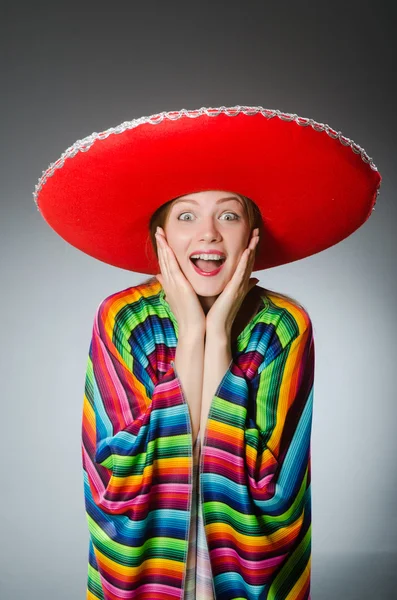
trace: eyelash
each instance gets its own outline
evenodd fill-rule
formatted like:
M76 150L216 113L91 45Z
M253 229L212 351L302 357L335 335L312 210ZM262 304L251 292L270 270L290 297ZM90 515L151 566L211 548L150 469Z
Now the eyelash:
M231 211L228 211L222 214L231 214L235 216L237 218L231 220L235 221L233 220L238 220L241 218L237 214ZM185 211L181 213L180 213L178 217L178 220L181 220L180 217L184 214L193 214L189 211ZM183 220L181 221L186 221L186 219L181 219ZM229 218L228 220L230 220Z

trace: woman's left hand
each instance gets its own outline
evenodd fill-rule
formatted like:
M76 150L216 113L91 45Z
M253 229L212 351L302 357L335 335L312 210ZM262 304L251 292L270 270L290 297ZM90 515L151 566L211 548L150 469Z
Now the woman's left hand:
M249 245L244 251L232 278L227 284L206 315L206 330L207 336L209 329L212 333L230 336L231 334L233 323L246 296L251 289L258 283L258 279L254 278L250 278L255 257L255 248L259 240L259 228L253 230Z

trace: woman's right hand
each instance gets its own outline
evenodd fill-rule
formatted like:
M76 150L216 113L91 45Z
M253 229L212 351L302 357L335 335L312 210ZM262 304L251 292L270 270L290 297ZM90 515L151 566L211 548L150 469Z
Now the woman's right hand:
M156 276L165 291L166 298L177 321L179 332L195 333L199 332L205 335L206 325L206 318L201 304L195 291L181 269L173 251L166 241L164 231L159 227L155 235L157 241L158 257L161 273Z

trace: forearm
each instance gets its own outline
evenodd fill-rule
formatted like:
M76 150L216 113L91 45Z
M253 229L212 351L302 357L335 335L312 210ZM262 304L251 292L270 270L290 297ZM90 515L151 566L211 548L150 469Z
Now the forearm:
M204 356L203 391L202 390L201 409L200 437L203 442L211 402L223 378L227 371L232 359L231 345L230 336L214 334L207 330L205 343Z
M185 333L179 332L179 336L175 356L175 370L177 375L180 380L185 399L188 405L189 409L192 428L193 444L196 440L200 424L201 404L203 380L204 360L204 333Z

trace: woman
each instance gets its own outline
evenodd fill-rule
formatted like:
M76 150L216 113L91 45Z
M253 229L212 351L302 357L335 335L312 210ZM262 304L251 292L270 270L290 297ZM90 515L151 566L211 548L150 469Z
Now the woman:
M250 278L251 270L284 264L321 251L351 234L371 215L381 179L373 162L360 147L324 125L259 107L223 108L156 114L80 140L44 173L36 192L39 208L48 222L66 240L92 256L116 266L158 275L138 285L116 292L101 302L96 312L87 365L82 434L85 499L90 536L87 599L276 599L301 600L310 598L311 521L310 450L314 371L313 327L307 311L294 300L254 286L258 281ZM205 260L205 252L220 253L223 261ZM152 245L144 250L148 228Z

